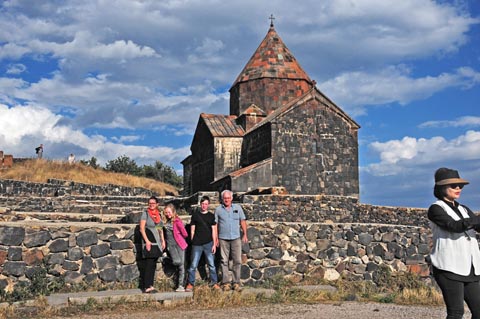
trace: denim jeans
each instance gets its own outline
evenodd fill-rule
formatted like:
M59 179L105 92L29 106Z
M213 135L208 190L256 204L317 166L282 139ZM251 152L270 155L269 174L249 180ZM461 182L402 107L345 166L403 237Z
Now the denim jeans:
M217 283L218 279L216 269L214 262L214 256L212 252L213 241L210 242L203 245L191 245L191 262L190 266L188 270L188 283L194 285L195 281L196 270L198 266L202 253L204 254L206 259L209 270L210 281L212 285L213 284Z

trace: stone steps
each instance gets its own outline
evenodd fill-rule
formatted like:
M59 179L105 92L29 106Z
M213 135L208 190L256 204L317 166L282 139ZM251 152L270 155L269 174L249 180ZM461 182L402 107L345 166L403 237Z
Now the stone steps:
M4 213L0 215L0 219L4 222L29 221L49 221L58 222L62 221L77 222L86 222L109 223L125 223L125 215L113 214L104 215L94 214L65 213L49 212L10 212L8 213Z

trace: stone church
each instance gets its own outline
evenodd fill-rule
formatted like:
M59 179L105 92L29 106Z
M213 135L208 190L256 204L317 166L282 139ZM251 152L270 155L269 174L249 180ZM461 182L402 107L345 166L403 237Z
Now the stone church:
M279 36L272 22L267 34L235 81L230 89L230 115L200 114L191 146L191 154L182 161L184 169L184 195L190 195L200 191L220 191L224 189L230 189L235 192L250 192L260 189L270 189L281 188L288 194L359 196L358 161L358 130L360 126L338 106L318 89Z

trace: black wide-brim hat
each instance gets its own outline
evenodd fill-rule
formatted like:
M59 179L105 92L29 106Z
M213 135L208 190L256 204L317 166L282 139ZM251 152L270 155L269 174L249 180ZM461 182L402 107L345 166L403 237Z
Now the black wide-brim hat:
M461 179L457 170L455 170L447 168L439 168L435 173L435 185L439 185L440 186L444 185L457 184L469 184L468 180Z

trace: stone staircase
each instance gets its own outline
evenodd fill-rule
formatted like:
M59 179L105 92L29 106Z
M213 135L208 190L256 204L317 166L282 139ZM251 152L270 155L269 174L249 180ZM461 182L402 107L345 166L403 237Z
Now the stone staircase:
M9 222L16 221L26 221L30 220L45 221L97 222L119 224L135 224L139 222L141 214L145 209L149 197L154 194L147 190L114 185L91 185L75 183L70 181L50 180L47 184L5 180L0 180L0 220ZM211 199L212 210L218 205L218 195L214 192L200 193L187 198L171 196L156 196L159 200L159 209L163 209L166 204L173 203L177 208L178 214L186 217L190 215L191 211L199 206L199 200L204 195L208 195Z

